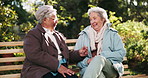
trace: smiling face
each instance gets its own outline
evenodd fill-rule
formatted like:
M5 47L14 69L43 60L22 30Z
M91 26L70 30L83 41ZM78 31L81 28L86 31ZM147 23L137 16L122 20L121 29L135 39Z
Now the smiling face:
M89 15L90 22L91 26L95 31L99 32L102 27L103 27L105 20L106 19L101 18L98 13L94 12L91 12Z

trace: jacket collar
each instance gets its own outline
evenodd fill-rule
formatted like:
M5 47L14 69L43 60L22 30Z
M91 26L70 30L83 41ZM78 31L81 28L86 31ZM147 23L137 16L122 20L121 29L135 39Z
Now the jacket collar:
M35 28L36 28L42 32L44 35L46 32L43 28L41 24L37 24Z

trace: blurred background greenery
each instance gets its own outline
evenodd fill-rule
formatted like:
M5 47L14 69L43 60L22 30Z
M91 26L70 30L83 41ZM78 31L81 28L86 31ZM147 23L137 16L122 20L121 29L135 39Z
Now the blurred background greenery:
M71 38L76 38L78 37L78 33L87 26L89 25L89 18L88 20L87 10L91 7L99 6L100 7L104 8L107 12L108 13L110 22L113 23L112 27L116 29L119 33L122 38L124 43L125 43L125 47L127 51L128 64L129 64L131 70L135 71L135 72L148 74L148 22L148 0L0 0L0 42L13 41L22 41L24 38L25 34L37 24L37 22L34 16L34 14L37 9L37 7L45 4L49 4L55 6L53 7L57 9L59 22L58 21L58 25L56 29L64 34L68 39Z

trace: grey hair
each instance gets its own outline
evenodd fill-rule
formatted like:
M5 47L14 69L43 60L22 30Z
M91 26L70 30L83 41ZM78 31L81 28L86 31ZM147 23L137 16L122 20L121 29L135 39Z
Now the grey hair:
M98 14L100 17L105 19L107 23L108 22L109 22L108 16L106 11L102 8L98 7L92 7L94 8L90 8L87 13L88 13L88 15L89 17L91 12L95 12L98 13Z
M52 7L54 6L48 5L44 5L40 7L39 7L35 14L36 19L40 22L38 23L42 23L42 20L45 18L53 16L51 15L56 15L57 14L57 10Z

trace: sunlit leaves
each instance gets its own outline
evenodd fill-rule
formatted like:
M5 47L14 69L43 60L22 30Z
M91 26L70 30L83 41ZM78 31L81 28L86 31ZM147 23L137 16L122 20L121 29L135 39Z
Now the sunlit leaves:
M120 23L121 23L122 19L122 17L116 17L115 14L117 13L109 11L109 18L110 22L114 25L111 26L115 26Z
M60 10L67 10L62 6L60 6Z
M24 23L20 25L20 27L21 31L26 33L35 26L31 25L33 24L29 22L26 23Z
M13 41L18 40L21 38L19 36L15 34L16 30L15 32L14 27L15 27L17 22L17 17L18 19L16 12L12 10L10 6L9 5L7 6L1 6L0 9L1 10L0 15L1 20L0 21L0 35L1 33L0 38L1 38L0 41Z
M97 6L89 4L88 7L97 7Z
M86 14L85 12L82 16L83 18L87 18L88 16L87 12Z

